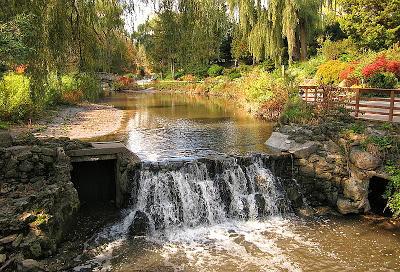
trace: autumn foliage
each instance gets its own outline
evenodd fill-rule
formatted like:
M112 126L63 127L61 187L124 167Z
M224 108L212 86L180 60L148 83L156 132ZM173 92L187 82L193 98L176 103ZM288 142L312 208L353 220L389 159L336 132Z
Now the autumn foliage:
M375 59L375 61L365 66L362 70L362 75L367 79L378 73L389 72L394 74L398 77L400 78L400 61L392 60L388 60L385 55L381 55Z

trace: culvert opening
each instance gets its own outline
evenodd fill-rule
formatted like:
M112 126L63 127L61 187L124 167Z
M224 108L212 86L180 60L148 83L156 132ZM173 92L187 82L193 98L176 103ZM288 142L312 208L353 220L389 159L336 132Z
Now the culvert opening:
M379 215L386 216L391 216L392 214L388 208L386 208L387 203L387 199L384 197L387 186L389 181L383 178L377 177L373 177L370 179L369 188L369 192L368 197L370 204L371 208L371 212L372 212Z
M73 183L78 192L79 198L81 202L81 205L91 205L101 203L115 203L116 197L116 160L100 160L96 161L72 162L73 169L71 175Z

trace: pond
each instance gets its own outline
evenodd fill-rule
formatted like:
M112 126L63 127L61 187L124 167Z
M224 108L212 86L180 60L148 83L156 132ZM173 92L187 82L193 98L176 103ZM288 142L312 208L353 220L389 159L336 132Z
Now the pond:
M268 151L264 144L272 131L272 124L254 118L235 107L234 102L221 99L150 92L152 93L120 94L106 99L104 103L111 104L125 111L125 120L121 131L98 140L121 140L144 161L145 165L137 182L139 188L131 207L122 211L121 218L107 226L85 247L87 258L83 264L75 267L75 271L281 271L397 271L400 267L400 233L383 229L379 222L360 216L345 217L339 216L300 218L292 213L279 179L274 177L268 167L255 159L252 164L241 165L235 160L221 160L218 174L211 172L207 165L199 161L189 162L202 157L218 156L226 154L243 154ZM148 216L149 234L145 237L133 237L129 235L131 225L139 211ZM187 161L179 167L165 167L178 161ZM222 182L228 185L223 193L217 184ZM162 166L150 166L162 161Z
M252 152L267 152L265 143L272 131L273 124L254 118L242 110L238 110L234 102L213 97L191 96L180 94L174 94L155 92L142 92L131 94L119 94L105 99L104 103L112 105L125 111L125 116L123 127L118 133L97 139L98 140L119 140L125 142L128 148L136 154L143 160L156 161L164 160L187 159L225 154L244 154Z

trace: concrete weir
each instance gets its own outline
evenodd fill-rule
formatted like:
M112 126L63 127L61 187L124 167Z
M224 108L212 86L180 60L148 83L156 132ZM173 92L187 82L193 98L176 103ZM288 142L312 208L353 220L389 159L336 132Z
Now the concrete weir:
M72 166L71 178L74 185L78 192L79 198L82 204L92 204L98 202L115 202L116 207L120 207L127 203L129 197L128 190L127 169L139 163L139 158L125 147L122 143L114 142L97 142L90 143L90 147L68 151L67 154L70 158Z

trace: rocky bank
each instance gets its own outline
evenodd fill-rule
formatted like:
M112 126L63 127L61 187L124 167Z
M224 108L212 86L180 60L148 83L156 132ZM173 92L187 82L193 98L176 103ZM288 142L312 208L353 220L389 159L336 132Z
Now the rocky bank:
M272 150L292 154L294 176L303 189L305 197L311 206L327 205L335 208L342 214L354 214L368 212L371 208L368 197L371 178L376 177L386 180L389 178L385 168L385 161L387 154L375 144L368 141L370 136L385 139L399 136L395 133L381 129L381 125L370 123L362 123L363 133L354 132L354 124L338 121L325 123L313 126L287 125L277 127L270 138L266 143Z
M77 149L91 148L91 144L72 140L67 138L39 140L31 135L13 139L7 131L0 131L0 271L36 271L42 269L40 259L50 256L56 252L57 247L71 223L74 219L80 205L78 194L71 180L72 163L67 153ZM127 185L127 170L134 164L126 154L122 154L118 159L120 183Z

